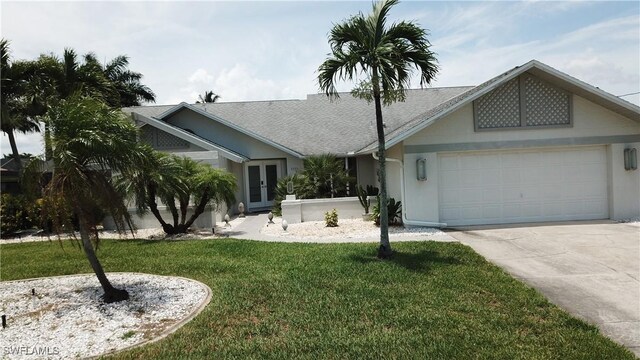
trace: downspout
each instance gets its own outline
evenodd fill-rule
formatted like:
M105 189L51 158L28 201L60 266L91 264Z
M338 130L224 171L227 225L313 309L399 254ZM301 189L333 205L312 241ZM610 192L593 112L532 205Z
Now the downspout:
M422 221L416 220L411 220L406 218L406 212L403 208L402 215L403 224L412 226L435 227L442 228L447 226L447 223L429 222ZM401 195L401 202L406 205L405 196L404 168L403 162L401 160L387 157L385 161L397 162L400 166ZM379 158L375 152L373 152L372 155L374 159L379 160Z

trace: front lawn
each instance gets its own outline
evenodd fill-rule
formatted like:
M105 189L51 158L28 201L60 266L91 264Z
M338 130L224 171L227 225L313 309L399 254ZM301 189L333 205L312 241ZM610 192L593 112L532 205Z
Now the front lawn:
M114 358L181 358L204 359L229 358L294 358L377 359L381 358L452 359L480 358L573 359L634 359L629 351L600 335L596 328L572 317L547 301L534 290L515 280L465 246L455 243L394 243L396 254L392 261L380 261L375 258L375 244L336 244L326 245L265 243L230 239L226 240L157 242L145 241L101 241L98 255L107 271L128 271L189 277L206 283L213 291L213 300L198 317L162 341L114 356ZM6 280L91 272L81 251L68 242L54 242L1 245L1 279Z

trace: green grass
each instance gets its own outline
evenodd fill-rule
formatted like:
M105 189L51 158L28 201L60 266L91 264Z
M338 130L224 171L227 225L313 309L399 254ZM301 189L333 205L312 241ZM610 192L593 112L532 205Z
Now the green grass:
M325 245L265 243L230 239L213 241L146 242L142 241L102 241L98 254L107 271L130 271L182 276L202 281L214 291L212 301L198 317L164 340L114 356L114 358L185 358L196 359L239 358L264 358L285 359L300 358L369 359L392 358L441 359L606 359L634 359L629 351L599 334L597 328L574 318L550 303L534 290L515 280L465 246L455 243L395 243L396 256L390 262L375 259L375 244L335 244ZM81 251L65 242L63 247L54 242L1 245L1 278L5 280L91 272Z

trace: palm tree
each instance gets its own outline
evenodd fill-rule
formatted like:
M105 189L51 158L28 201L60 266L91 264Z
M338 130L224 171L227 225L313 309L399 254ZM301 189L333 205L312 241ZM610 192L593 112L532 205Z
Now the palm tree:
M95 66L101 70L108 80L112 83L118 96L109 100L108 104L114 107L123 107L138 106L145 102L155 102L155 95L149 87L141 83L142 73L132 71L128 69L129 63L129 58L124 55L117 56L109 62L101 65L93 53L85 54L85 64Z
M9 42L3 38L0 42L0 82L1 104L0 127L3 132L7 134L13 156L19 169L23 168L15 138L15 131L27 133L40 131L39 123L36 117L45 112L39 101L39 97L34 94L42 91L38 86L40 80L32 75L37 67L33 62L12 62L10 58Z
M235 202L235 192L237 188L237 184L235 176L223 170L213 168L208 165L197 162L189 158L172 156L150 150L154 153L147 160L135 167L123 172L117 181L117 187L121 193L134 199L139 214L145 213L149 209L161 225L166 234L186 233L196 220L205 210L208 205L218 206L224 204L228 207ZM161 200L171 212L173 223L167 223L162 217L158 209L157 198ZM187 217L190 203L194 203L192 216Z
M44 206L44 217L52 221L54 229L59 232L65 229L73 229L69 214L75 214L78 221L82 248L104 291L103 299L107 303L129 299L126 290L114 288L108 280L96 255L93 242L97 248L98 237L91 219L91 212L97 207L112 215L119 232L132 227L131 219L121 194L115 188L111 180L110 172L123 172L140 163L144 154L136 139L136 128L120 110L110 108L102 102L92 98L75 95L65 99L48 111L48 119L51 135L53 170L52 178L43 190Z
M212 91L205 91L204 96L201 93L199 96L199 100L196 101L196 103L214 103L218 101L221 97L221 96L216 94Z
M380 176L380 197L383 204L387 203L385 152L385 138L382 111L382 105L388 105L396 101L403 101L405 97L405 89L410 86L410 76L414 67L420 72L420 86L428 85L434 78L438 70L437 62L434 53L430 51L430 43L427 38L427 32L414 23L402 21L386 26L388 12L399 0L383 0L374 3L372 12L366 16L360 13L333 27L329 35L329 43L331 47L331 54L320 66L318 70L319 87L331 98L339 97L334 84L339 80L358 80L358 74L364 74L366 78L352 91L352 95L374 102L375 108ZM381 206L381 233L378 257L387 259L392 253L388 235L388 213L386 207Z
M352 180L349 176L343 161L338 160L333 154L323 154L306 157L303 161L303 169L302 173L306 178L310 186L314 189L316 198L328 198L346 193L346 188L349 181Z

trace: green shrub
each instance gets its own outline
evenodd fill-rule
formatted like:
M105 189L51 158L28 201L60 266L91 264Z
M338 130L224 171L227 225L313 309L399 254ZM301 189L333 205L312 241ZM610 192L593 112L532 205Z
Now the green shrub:
M287 185L289 182L293 182L293 193L297 199L329 198L333 196L336 197L346 196L346 192L347 184L354 179L349 177L347 170L344 169L344 163L336 158L334 155L324 154L325 155L311 156L304 159L304 169L298 173L288 176L279 179L276 185L274 203L272 211L275 215L281 216L281 202L288 196Z
M40 218L41 206L39 201L33 201L23 195L2 194L0 204L0 228L2 232L2 236L9 236L17 231L30 229L40 226Z
M331 211L327 212L324 214L326 226L329 227L337 227L338 225L338 213L336 209L335 208Z
M401 211L402 213L401 207L402 209L401 201L397 201L393 198L389 198L387 202L387 206L389 222L389 225L400 225L402 222ZM372 216L376 225L380 225L380 196L377 196L377 200L373 207L372 212Z

